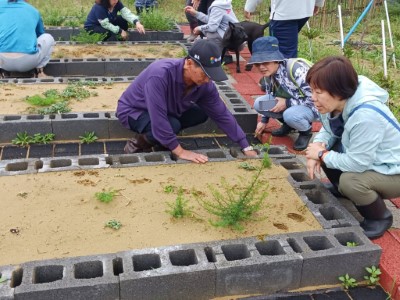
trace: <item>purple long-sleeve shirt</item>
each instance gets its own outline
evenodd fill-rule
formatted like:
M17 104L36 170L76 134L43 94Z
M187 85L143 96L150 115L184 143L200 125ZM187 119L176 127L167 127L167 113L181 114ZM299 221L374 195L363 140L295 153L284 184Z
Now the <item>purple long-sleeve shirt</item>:
M144 111L148 111L151 121L152 132L155 138L163 145L171 150L175 149L179 144L176 136L168 120L168 115L176 117L179 117L195 103L217 124L220 129L224 131L231 140L239 144L242 149L249 146L245 134L238 124L235 119L219 96L217 89L212 81L202 85L193 87L185 96L185 85L183 79L183 68L185 59L162 59L152 63L134 80L120 98L118 102L117 111L117 116L122 125L129 129L128 116L136 120Z

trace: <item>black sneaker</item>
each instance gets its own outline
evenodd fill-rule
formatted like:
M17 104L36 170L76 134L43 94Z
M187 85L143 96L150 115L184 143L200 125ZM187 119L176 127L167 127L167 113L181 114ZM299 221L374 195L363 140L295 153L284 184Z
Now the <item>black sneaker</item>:
M281 127L278 129L271 132L272 136L282 137L287 135L294 130L294 129L285 123L283 123Z

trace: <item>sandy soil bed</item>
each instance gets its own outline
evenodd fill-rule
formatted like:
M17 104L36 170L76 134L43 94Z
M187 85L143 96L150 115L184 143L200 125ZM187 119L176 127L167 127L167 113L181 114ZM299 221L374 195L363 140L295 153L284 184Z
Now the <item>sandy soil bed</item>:
M172 58L183 57L183 48L178 45L169 44L153 45L136 45L123 44L119 45L56 45L51 59L64 58Z
M321 229L318 222L303 204L286 179L288 173L284 168L275 166L270 170L265 170L262 177L266 187L269 182L268 193L264 207L258 216L268 217L259 221L246 223L246 230L242 232L212 227L207 220L214 218L200 207L192 194L194 190L200 192L208 199L212 199L208 184L219 186L221 177L225 178L228 183L240 185L239 175L249 179L253 173L238 168L239 161L221 163L170 165L68 172L54 172L39 174L0 177L0 189L2 193L0 217L1 222L0 235L0 265L13 264L34 260L115 252L124 250L175 244L237 238L241 237L313 230ZM166 185L181 186L185 191L184 198L189 200L189 204L201 220L190 218L175 220L166 212L168 208L165 202L174 202L177 197L176 193L167 194L164 190ZM103 203L96 199L95 193L110 190L120 190L119 194L111 203ZM113 218L123 223L119 230L104 227L105 223Z

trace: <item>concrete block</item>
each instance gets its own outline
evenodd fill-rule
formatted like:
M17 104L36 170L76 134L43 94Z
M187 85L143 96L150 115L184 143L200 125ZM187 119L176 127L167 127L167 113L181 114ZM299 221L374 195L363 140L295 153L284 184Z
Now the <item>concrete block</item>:
M42 158L41 160L43 164L41 169L39 169L39 173L45 172L62 171L78 170L85 169L93 169L104 168L109 167L108 160L108 155L101 155L93 156L87 155L85 156L69 157L47 158Z
M78 156L79 154L79 144L77 143L58 143L60 144L55 144L54 151L54 157L74 156Z
M123 154L121 155L110 155L107 160L111 167L116 168L127 167L131 167L142 166L145 164L143 158L137 154Z
M11 143L12 140L16 138L17 133L23 133L25 132L29 135L33 135L37 133L45 134L48 133L52 133L51 121L51 117L47 115L0 115L0 133L1 131L0 139L0 143Z
M234 160L235 158L231 156L231 155L228 149L198 149L194 152L202 154L208 157L208 161L211 162L222 162ZM189 161L181 159L179 159L172 154L171 154L174 160L176 160L176 163L190 163Z
M79 33L79 29L78 28L68 27L45 27L45 31L53 36L54 40L58 42L59 41L70 41L72 35L75 35Z
M0 266L0 278L5 281L1 282L0 285L0 299L5 300L10 300L14 299L14 287L20 283L18 274L21 273L21 269L17 267L9 265L6 266Z
M80 154L83 155L94 155L105 154L105 147L104 142L96 142L92 143L86 144L84 143L82 144L81 142L80 146Z
M27 158L28 148L26 147L22 147L5 145L3 148L1 159L3 160L22 159Z
M215 249L216 255L216 262L215 262L217 274L216 289L216 296L262 293L271 293L298 288L300 285L302 262L301 256L285 246L284 240L268 237L263 241L258 241L249 246L239 240L234 244L226 244L222 241L220 247L222 253L217 249Z
M206 122L195 126L183 129L180 133L181 136L187 136L199 134L211 134L216 133L214 134L219 134L223 133L223 131L219 129L215 122L209 118L208 118Z
M295 252L302 255L303 260L303 264L300 287L312 286L326 284L339 284L338 277L347 273L358 280L361 280L365 274L365 266L378 265L381 252L380 247L373 244L367 239L359 227L348 227L344 228L338 228L322 231L315 231L299 233L292 233L288 239L288 242ZM361 244L356 247L348 247L343 245L348 238Z
M69 299L119 299L119 280L118 275L121 265L119 261L115 255L100 255L96 256L77 257L66 259L59 259L29 262L22 265L23 270L22 283L15 288L15 299L32 300Z
M0 176L4 176L17 175L26 174L37 173L40 168L42 167L42 163L41 160L35 159L19 159L17 160L4 160L0 161Z
M122 258L124 267L124 271L120 276L120 299L138 299L142 300L149 299L209 299L215 296L215 267L213 263L209 263L202 247L194 246L190 245L181 245L152 249L145 249L118 253L117 256Z
M115 115L115 112L111 112L106 114L108 118L108 125L109 135L110 139L127 138L131 138L136 134L132 131L122 126L118 119Z
M100 139L105 139L109 138L108 121L109 118L106 116L104 112L95 113L89 112L87 113L83 112L78 113L70 113L55 115L51 123L56 140L78 140L79 136L83 136L87 132L95 132L96 136Z
M132 59L107 59L104 63L105 69L104 73L100 75L111 76L136 76L138 75L153 62L156 60L154 59L144 59L140 60Z
M44 69L44 73L45 71L47 75L55 77L65 76L68 74L67 70L67 66L63 59L59 59L57 60L52 60L48 63Z
M29 146L29 158L36 158L47 157L51 157L53 156L53 152L54 144L40 144L38 145L34 144Z

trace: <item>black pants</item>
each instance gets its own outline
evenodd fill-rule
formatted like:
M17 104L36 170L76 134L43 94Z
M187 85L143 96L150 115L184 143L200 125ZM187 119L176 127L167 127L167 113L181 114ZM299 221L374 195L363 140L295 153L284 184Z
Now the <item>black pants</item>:
M168 119L174 133L177 134L183 129L191 127L205 122L209 118L202 109L195 104L192 108L186 111L178 118L173 116L168 115ZM139 116L137 120L136 120L128 116L129 127L130 125L131 130L140 133L145 134L147 139L151 143L158 144L158 141L154 137L152 132L151 121L150 117L148 112L146 111Z
M85 28L86 31L93 33L98 33L102 34L106 33L108 35L102 40L105 41L118 41L118 34L114 34L114 33L104 28L100 25L97 25L97 26ZM120 16L117 17L117 18L112 24L120 27L122 30L127 31L128 29L128 22Z

